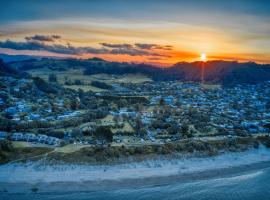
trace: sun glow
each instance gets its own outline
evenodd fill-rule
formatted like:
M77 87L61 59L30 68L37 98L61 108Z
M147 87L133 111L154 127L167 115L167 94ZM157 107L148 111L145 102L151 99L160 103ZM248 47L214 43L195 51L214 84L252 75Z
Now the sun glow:
M205 53L201 53L201 57L200 55L201 61L206 61L207 58Z

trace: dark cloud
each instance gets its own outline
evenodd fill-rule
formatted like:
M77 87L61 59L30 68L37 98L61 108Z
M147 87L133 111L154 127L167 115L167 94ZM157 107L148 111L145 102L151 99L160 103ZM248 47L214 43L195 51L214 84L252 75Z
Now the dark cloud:
M104 43L100 43L102 46L112 48L123 48L128 49L129 48L133 48L133 45L129 44L118 44Z
M173 47L169 45L165 45L149 44L141 43L137 43L134 45L141 49L145 49L150 50L154 49L165 50L172 50L173 48Z
M148 60L158 61L161 60L165 60L165 58L161 57L149 57Z
M153 50L158 49L170 48L170 46L162 46L154 44L121 44L99 43L103 46L101 48L87 47L75 47L68 43L64 45L56 43L57 40L61 38L61 36L55 35L35 35L33 36L25 37L25 42L17 42L9 40L4 41L0 41L0 48L5 48L17 50L22 50L45 51L62 54L76 55L80 55L88 53L95 54L121 54L133 56L141 56L164 57L169 57L171 56L159 54Z
M121 44L102 43L100 43L102 46L106 47L111 48L110 54L125 54L133 56L153 56L168 57L170 56L165 56L154 52L149 50L155 50L159 49L166 50L171 50L172 48L173 47L168 45L164 46L155 44L146 44L136 43L135 45L131 44L125 44L127 43Z
M28 41L32 41L30 40L35 41L50 42L54 42L56 40L61 39L61 36L57 35L33 35L35 36L26 37L24 38Z
M32 40L24 42L16 42L9 40L3 41L5 42L0 41L0 47L3 48L7 48L17 50L30 50L47 51L55 53L75 55L80 55L86 53L100 54L103 53L109 53L109 50L108 50L104 48L97 49L99 48L85 47L75 47L69 44L65 45L58 44L54 44L48 45L42 42Z
M141 50L134 48L115 48L111 50L110 53L113 54L125 54L133 56L148 56L153 54L153 53L146 51ZM156 55L159 56L161 55Z

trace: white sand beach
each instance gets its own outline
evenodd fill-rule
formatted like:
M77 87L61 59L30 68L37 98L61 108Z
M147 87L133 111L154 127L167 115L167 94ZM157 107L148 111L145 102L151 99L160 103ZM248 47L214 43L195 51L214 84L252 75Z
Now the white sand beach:
M254 166L263 168L270 166L270 150L262 146L257 149L251 149L244 152L227 153L213 157L205 158L175 159L171 160L167 159L153 160L149 160L138 163L130 163L115 165L102 165L98 166L84 165L69 165L65 164L61 165L49 165L42 162L6 164L0 166L0 191L6 190L10 192L18 192L30 191L31 188L36 187L42 192L62 190L66 190L70 191L77 190L89 190L101 187L111 186L114 184L123 186L132 184L137 185L143 184L160 183L156 180L164 180L169 181L174 179L185 180L207 176L215 176L230 173L234 171L239 172L254 168Z

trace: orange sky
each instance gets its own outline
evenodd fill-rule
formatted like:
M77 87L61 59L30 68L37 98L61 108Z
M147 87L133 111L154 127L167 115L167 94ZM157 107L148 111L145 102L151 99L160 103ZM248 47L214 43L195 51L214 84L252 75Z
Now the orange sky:
M49 1L47 8L34 1L25 5L18 0L18 5L5 3L8 11L0 9L0 53L37 55L87 58L95 56L111 61L130 62L144 62L167 66L180 61L199 61L201 53L206 53L208 60L236 60L241 62L252 61L263 63L270 63L270 37L269 14L266 9L268 4L262 6L251 1L244 1L231 3L211 1L204 1L204 4L191 0L190 3L185 1L173 1L169 3L162 1L139 1L135 3L120 1L94 1L88 2L79 0L78 3L61 3L61 11L57 12L53 1ZM62 37L52 42L37 41L47 46L31 46L25 38L37 35L45 36L56 35ZM166 50L157 48L143 49L136 47L136 43L143 44L153 44L164 47L170 44L171 48ZM132 46L125 48L111 47L100 45L106 43L114 45L121 44L128 44ZM8 38L13 44L5 42ZM65 51L76 51L75 54ZM58 44L63 45L59 48ZM20 10L19 14L16 9Z

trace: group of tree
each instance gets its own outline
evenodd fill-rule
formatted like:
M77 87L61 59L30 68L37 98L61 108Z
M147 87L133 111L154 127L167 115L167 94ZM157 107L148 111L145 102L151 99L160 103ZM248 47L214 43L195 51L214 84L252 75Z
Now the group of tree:
M91 84L92 86L103 89L112 89L112 86L107 84L107 83L102 82L98 81L92 81Z

